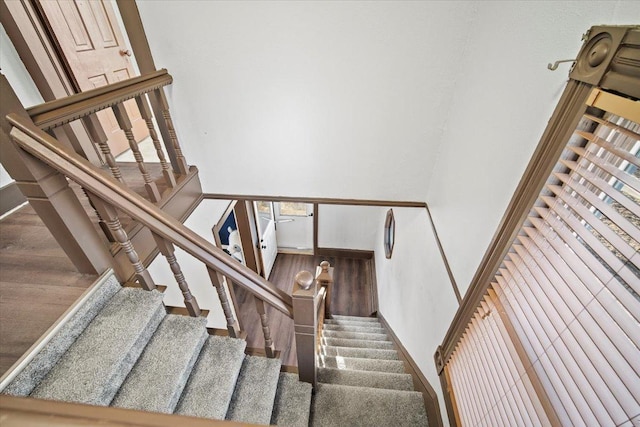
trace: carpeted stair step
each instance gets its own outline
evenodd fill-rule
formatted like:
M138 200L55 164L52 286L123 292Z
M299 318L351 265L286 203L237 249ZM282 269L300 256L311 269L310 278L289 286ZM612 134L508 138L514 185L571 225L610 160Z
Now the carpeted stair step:
M320 367L361 371L369 371L395 373L405 373L404 362L397 360L385 360L361 358L357 358L338 356L324 356L320 355Z
M102 282L96 285L84 302L65 324L55 334L30 362L14 379L5 389L3 393L16 396L28 396L34 389L46 376L59 360L111 298L122 288L113 273L103 278Z
M322 336L329 338L336 338L357 339L361 340L384 341L389 341L389 337L385 334L369 333L358 332L344 331L340 331L322 330Z
M152 335L166 314L161 293L157 291L146 291L134 288L122 288L105 306L102 311L98 314L34 391L30 397L84 403L105 406L110 403Z
M335 324L326 324L326 322L323 326L323 331L340 331L372 333L378 333L385 334L386 330L384 328L375 326L376 325L368 326L354 326Z
M256 356L246 356L243 363L226 417L227 420L265 425L269 425L271 417L279 376L281 363L280 359L272 359Z
M307 427L309 422L312 386L308 383L300 382L297 374L289 373L281 373L280 375L271 418L271 425L291 427Z
M321 339L323 343L328 346L349 347L363 348L380 349L394 350L394 346L392 342L386 341L376 341L355 339L339 338L331 338L325 337Z
M207 336L206 324L207 320L203 317L190 317L179 315L167 315L159 326L112 402L111 406L155 412L168 413L173 413L189 376Z
M243 364L246 341L222 336L208 336L181 397L176 410L177 414L220 420L224 419L229 407L239 373Z
M362 322L346 320L332 319L324 320L324 324L333 325L347 326L370 327L379 328L383 328L382 323L370 322Z
M374 388L379 388L396 390L413 391L413 381L410 374L350 370L327 368L318 368L318 381L322 383Z
M326 346L322 346L322 354L329 356L354 357L355 358L380 359L389 360L398 360L398 356L396 350L380 349L359 348L353 347Z
M368 322L379 323L379 320L377 318L371 317L349 316L347 315L332 315L333 320L351 321L364 322Z
M427 419L422 394L414 391L405 391L377 389L329 384L318 384L313 401L311 427L358 426L381 426L410 427L427 426Z

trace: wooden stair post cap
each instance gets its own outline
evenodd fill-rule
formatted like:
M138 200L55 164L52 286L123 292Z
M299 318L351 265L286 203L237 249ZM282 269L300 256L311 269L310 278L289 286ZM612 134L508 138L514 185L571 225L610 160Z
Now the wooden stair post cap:
M312 273L308 271L304 270L299 272L298 272L295 277L295 281L301 288L306 290L310 288L314 281L314 278Z

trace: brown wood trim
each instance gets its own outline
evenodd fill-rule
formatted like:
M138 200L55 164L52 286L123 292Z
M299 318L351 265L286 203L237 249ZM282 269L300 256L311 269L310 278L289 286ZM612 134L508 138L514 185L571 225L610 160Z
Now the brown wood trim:
M177 425L199 427L215 427L248 426L253 424L240 423L229 421L212 420L173 414L165 414L118 408L97 406L83 404L0 395L0 410L2 414L2 425L7 427L26 426L50 426L54 427L107 425L117 427L172 427Z
M330 198L298 197L283 196L263 195L218 194L216 193L204 193L203 198L208 199L237 200L241 199L253 201L260 201L267 200L277 202L298 202L312 204L341 205L364 206L398 207L419 208L426 208L426 202L410 201L372 200L368 199L352 199Z
M436 229L434 221L428 206L425 206L431 227L439 250L448 275L453 288L453 290L459 304L463 301L456 281L447 258Z
M127 0L116 0L129 41L134 54L135 59L139 69L142 74L153 72L156 68L139 12L135 1Z
M449 374L449 367L445 365L443 372L439 376L443 393L445 404L447 410L449 421L451 427L457 427L462 426L457 403Z
M386 320L382 314L378 313L378 318L387 331L398 350L400 358L405 364L405 370L412 376L415 390L421 392L423 396L425 407L427 413L428 423L430 427L442 427L443 423L437 396L434 389L419 368L415 361L410 355Z
M176 306L166 306L166 310L167 314L180 315L189 317L191 315L187 309L188 308ZM210 311L206 309L201 309L200 311L200 315L196 317L202 317L206 318L209 314Z
M0 1L0 12L2 23L34 83L45 101L51 101L60 98L64 98L77 92L73 77L68 72L64 57L56 45L55 38L50 32L45 17L41 15L38 6L35 1ZM88 135L84 127L77 122L63 128L64 132L58 133L61 142L68 144L94 164L101 164L101 157Z
M62 99L51 101L32 107L27 110L35 125L46 130L66 124L98 111L115 105L124 101L160 88L172 83L172 78L164 69L153 73L125 80L80 93L74 94Z
M287 373L299 374L299 371L297 366L286 365L282 365L280 371L280 372Z
M379 309L378 302L378 295L377 278L375 262L375 256L374 256L368 260L368 267L370 278L370 282L371 290L370 288L371 302L370 300L372 315L377 313Z
M15 143L45 164L62 171L70 178L94 194L136 219L158 235L172 242L202 262L208 267L221 273L254 295L290 317L292 316L292 300L291 296L274 286L256 273L234 261L223 251L189 229L176 219L169 216L157 207L114 180L102 174L100 170L76 154L61 147L60 143L37 127L29 119L11 113L6 119L15 127L11 130L11 137Z
M219 231L221 230L222 226L232 212L234 212L235 208L238 204L239 200L231 200L218 221L212 228L212 232L215 244L218 248L222 249L222 244L219 235ZM244 332L243 325L245 321L241 317L236 295L235 290L236 283L227 278L225 287L225 282L221 283L222 288L227 291L230 296L234 309L235 319L240 330ZM243 259L245 256L245 250L243 245ZM237 222L237 216L236 218L236 224Z
M164 212L183 223L195 210L202 200L198 168L192 166L188 175L179 178L177 186L172 189L170 194L164 193L164 198L158 205ZM126 231L144 266L148 267L160 252L157 247L149 229L139 222ZM114 268L118 277L122 281L134 280L135 273L132 266L118 244L114 243L109 247L114 260Z
M136 2L131 0L116 0L122 19L135 59L141 74L146 74L155 72L156 68ZM155 117L159 118L163 117L163 105L165 101L163 93L157 95L155 92L150 94L149 99ZM173 144L165 144L173 169L177 171L181 170L181 164L177 153ZM172 141L172 133L167 124L166 120L157 120L156 123L162 136L163 141Z
M0 19L11 41L44 100L52 100L68 96L76 92L74 85L66 72L65 66L52 42L47 28L43 23L38 11L30 1L1 1L0 6Z
M457 311L442 343L442 363L446 364L470 320L487 291L491 281L547 179L587 107L585 103L591 91L591 86L585 83L569 81L546 129L520 181L492 240L475 274L460 306Z
M337 248L316 248L316 255L326 257L337 257L359 259L363 259L368 260L374 258L374 252L366 250L347 249Z
M3 215L8 212L12 210L25 203L27 200L18 187L15 181L6 185L0 189L0 215Z
M241 200L235 204L234 211L243 250L243 256L247 267L259 274L258 261L255 253L253 249L254 247L247 204L252 202Z
M313 211L314 215L313 222L313 255L317 255L318 244L319 234L319 204L314 202L313 207Z

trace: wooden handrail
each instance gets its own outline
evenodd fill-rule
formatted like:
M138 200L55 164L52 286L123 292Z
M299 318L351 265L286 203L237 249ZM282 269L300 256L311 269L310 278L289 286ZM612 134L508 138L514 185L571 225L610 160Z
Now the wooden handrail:
M63 125L91 114L97 111L113 106L122 102L163 87L172 83L173 79L166 69L158 71L111 84L56 100L51 101L26 109L35 125L42 129L47 130Z
M276 287L254 272L230 258L222 249L218 248L151 203L138 195L116 180L106 175L98 168L67 148L27 119L16 114L8 114L7 119L14 127L9 134L20 147L46 164L57 170L106 202L115 206L148 228L154 233L171 242L202 262L209 268L219 272L238 285L245 289L259 299L292 318L293 314L292 297Z

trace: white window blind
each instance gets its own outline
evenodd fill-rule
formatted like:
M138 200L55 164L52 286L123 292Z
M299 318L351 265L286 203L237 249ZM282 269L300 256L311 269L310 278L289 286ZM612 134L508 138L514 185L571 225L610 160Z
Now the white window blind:
M461 421L464 426L499 425L640 426L640 126L640 103L625 101L634 120L593 108L583 118L503 261L484 300L452 355L447 368L450 376Z

